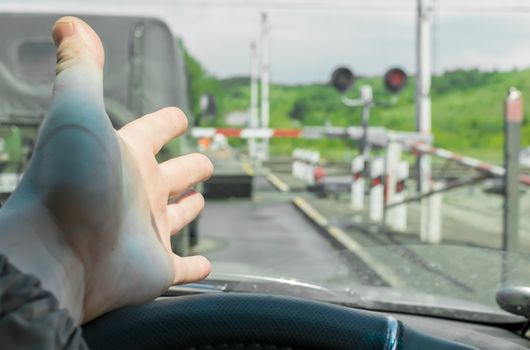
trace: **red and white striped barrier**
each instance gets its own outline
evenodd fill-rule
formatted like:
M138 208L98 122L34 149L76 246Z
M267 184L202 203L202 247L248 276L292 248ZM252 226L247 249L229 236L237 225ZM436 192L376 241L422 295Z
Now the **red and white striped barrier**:
M413 152L420 153L429 154L457 162L457 163L500 177L504 176L505 171L504 167L487 163L474 158L465 156L443 149L434 147L430 145L431 137L413 132L398 132L390 131L385 128L377 127L368 128L368 135L367 140L370 144L378 146L385 147L391 142L398 142L406 149L410 148ZM241 138L245 139L264 138L298 138L317 139L331 137L347 137L356 140L362 138L363 129L359 127L350 127L346 128L336 127L308 127L301 129L282 129L260 128L211 128L195 127L190 130L193 138L211 138L218 134L223 135L228 138ZM520 183L530 186L530 176L526 175L520 175Z
M364 167L364 158L361 154L352 160L352 169L351 198L351 206L353 210L362 210L364 206L365 182L363 177Z
M340 137L358 140L363 137L363 128L359 127L307 127L300 129L283 129L261 128L213 128L195 127L191 129L191 136L195 138L211 138L218 133L228 138L241 138L245 139L264 138L297 138L314 139ZM367 133L367 142L375 146L385 147L390 139L403 144L407 148L416 143L421 142L431 142L431 137L413 132L391 132L385 128L379 127L370 127Z
M434 147L425 143L418 143L412 146L413 152L429 154L445 159L453 161L465 166L479 170L498 177L503 177L505 174L505 168L501 166L495 165L473 158L465 156L443 149ZM520 175L520 181L522 184L530 186L530 176L526 175Z
M225 137L232 138L254 139L255 138L298 138L302 137L303 131L302 129L281 129L259 128L211 128L195 127L191 129L192 138L211 138L218 134L224 135Z

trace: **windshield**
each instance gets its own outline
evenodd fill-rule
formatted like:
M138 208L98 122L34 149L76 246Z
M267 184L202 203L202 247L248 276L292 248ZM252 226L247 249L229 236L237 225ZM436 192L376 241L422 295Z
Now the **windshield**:
M495 301L496 293L505 286L530 286L530 128L525 101L530 94L529 8L518 1L385 0L369 1L228 0L186 1L72 1L2 0L0 4L0 201L4 202L17 185L32 154L39 126L48 108L55 71L55 50L49 32L54 21L62 14L80 16L97 31L105 47L105 108L116 130L141 115L175 104L189 117L189 132L160 151L159 161L194 151L205 153L215 165L215 176L197 188L206 197L206 208L198 218L173 238L172 249L179 255L203 254L212 262L213 272L204 283L185 286L194 290L277 293L329 301L375 310L385 310L489 322L521 322L521 318L503 311Z

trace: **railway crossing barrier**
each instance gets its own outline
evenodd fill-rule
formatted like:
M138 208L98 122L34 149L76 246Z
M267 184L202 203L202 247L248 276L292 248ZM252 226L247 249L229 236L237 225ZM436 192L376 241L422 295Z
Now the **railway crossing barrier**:
M369 127L366 134L367 144L386 149L386 157L373 159L370 167L369 216L372 221L380 222L398 231L407 230L407 202L423 200L427 203L421 214L424 227L421 231L420 238L423 242L438 243L442 238L441 234L442 196L446 191L480 181L488 177L505 177L506 171L504 167L487 163L483 161L431 146L431 136L410 132L397 132L378 127ZM480 175L470 180L456 181L449 183L433 182L429 190L413 196L406 191L405 185L409 172L409 165L401 160L401 154L407 150L416 156L426 154L445 159L479 171ZM363 129L359 127L306 127L301 129L281 129L251 128L243 129L213 128L193 128L191 132L193 137L212 137L217 134L245 139L260 138L299 138L314 139L338 137L359 140L363 137ZM320 153L298 149L293 152L294 161L292 171L293 176L304 180L310 185L315 185L315 169L319 169ZM366 185L363 178L366 160L360 155L352 160L351 207L356 211L364 208L364 189ZM530 175L519 175L520 184L530 186Z

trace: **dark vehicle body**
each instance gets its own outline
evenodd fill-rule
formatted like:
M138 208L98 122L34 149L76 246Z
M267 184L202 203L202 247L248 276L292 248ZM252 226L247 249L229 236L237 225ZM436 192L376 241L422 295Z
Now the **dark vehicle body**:
M192 118L189 102L187 76L183 48L179 40L175 38L168 27L163 21L153 18L92 15L79 15L92 26L101 38L105 49L104 86L105 105L109 116L116 129L138 117L167 106L177 106L185 112L188 118ZM51 37L51 27L62 14L2 13L0 17L0 41L3 45L0 53L0 138L3 142L0 151L0 190L4 200L14 188L30 157L38 129L47 111L51 98L55 73L55 47ZM191 151L190 139L182 137L165 147L158 156L160 161ZM189 249L190 235L196 235L194 222L180 234L175 236L174 250L182 255L187 255Z

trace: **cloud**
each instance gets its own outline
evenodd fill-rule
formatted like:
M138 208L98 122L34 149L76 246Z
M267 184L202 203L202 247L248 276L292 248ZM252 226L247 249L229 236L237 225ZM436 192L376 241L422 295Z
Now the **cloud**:
M399 65L413 73L415 64L415 19L414 0L405 10L393 11L393 0L387 0L388 10L368 10L375 2L366 1L366 7L360 2L359 10L338 11L330 6L318 10L276 9L269 11L272 30L272 77L275 81L295 83L327 80L331 70L339 64L348 64L359 74L381 74L388 66ZM259 8L183 6L178 6L178 2L156 0L149 2L101 1L82 2L24 0L15 2L5 1L0 4L0 10L45 12L98 13L154 16L164 19L176 34L182 36L188 49L213 73L222 77L249 74L249 42L259 34ZM526 67L530 65L529 46L530 22L527 17L505 14L462 12L450 13L442 11L435 19L434 36L434 66L438 71L463 67L476 67L484 69L510 69L514 67ZM377 0L378 5L384 4L384 0ZM335 1L338 5L351 3Z

